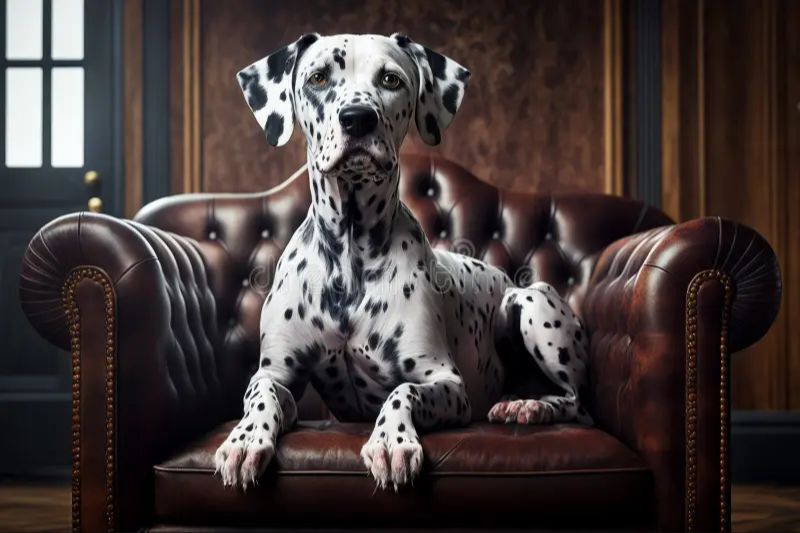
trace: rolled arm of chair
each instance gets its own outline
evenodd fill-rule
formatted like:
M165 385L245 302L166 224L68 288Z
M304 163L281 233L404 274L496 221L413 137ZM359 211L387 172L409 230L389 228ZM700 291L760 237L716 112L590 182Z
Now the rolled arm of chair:
M780 306L781 282L777 257L765 239L749 227L721 218L704 218L640 233L613 243L599 257L583 307L587 328L592 332L590 398L597 423L639 452L653 471L659 530L730 530L730 485L727 472L729 424L730 355L762 338L774 320Z
M23 309L36 330L54 344L71 352L72 380L73 525L83 531L132 530L146 522L151 507L152 467L168 450L214 421L214 398L219 392L215 356L216 321L214 299L207 285L204 263L193 241L137 223L97 214L79 213L61 217L43 227L30 242L23 259L19 293Z

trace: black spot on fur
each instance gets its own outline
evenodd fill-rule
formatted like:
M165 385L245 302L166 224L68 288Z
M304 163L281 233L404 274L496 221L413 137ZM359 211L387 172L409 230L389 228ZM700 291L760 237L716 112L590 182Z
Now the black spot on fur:
M403 48L407 48L411 41L410 38L404 35L395 35L395 39L400 47Z
M265 127L265 131L268 143L273 146L277 146L279 140L284 130L284 119L280 114L273 112L268 117Z
M441 136L438 124L435 118L431 113L427 113L425 119L425 126L427 131L433 138L433 144L439 144L441 140Z
M267 78L274 83L280 83L284 75L287 64L290 57L293 57L292 52L289 51L289 47L287 46L271 54L267 59ZM292 62L292 68L294 63Z
M368 342L371 349L374 350L376 349L378 344L380 340L380 337L378 333L374 332L369 336Z
M245 71L239 73L239 81L243 91L245 92L248 104L253 112L260 110L267 104L267 94L260 82L260 76L256 69L251 70Z
M316 342L305 347L305 349L296 349L292 350L293 356L300 366L304 369L312 368L319 362L323 349L321 345Z
M446 61L445 57L425 47L424 49L432 72L434 76L442 80L446 79L445 78Z
M446 110L455 116L456 110L456 105L459 92L458 86L454 84L450 84L444 92L442 98L443 104Z
M382 351L382 356L385 361L392 363L396 363L399 357L398 346L397 341L393 338L388 338L384 343Z
M346 69L345 68L345 62L343 58L338 54L334 54L333 58L342 70Z
M542 354L538 347L539 346L534 346L534 354L538 360L543 361L544 359Z

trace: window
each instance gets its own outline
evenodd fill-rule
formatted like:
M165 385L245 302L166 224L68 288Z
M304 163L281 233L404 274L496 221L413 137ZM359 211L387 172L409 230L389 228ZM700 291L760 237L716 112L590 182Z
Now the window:
M5 89L5 166L9 168L79 168L84 166L84 9L83 0L5 0L5 52L2 58Z

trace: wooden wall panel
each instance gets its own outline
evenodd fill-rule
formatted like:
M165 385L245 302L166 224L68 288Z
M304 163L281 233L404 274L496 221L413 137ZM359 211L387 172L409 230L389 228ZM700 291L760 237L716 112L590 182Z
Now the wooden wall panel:
M705 16L705 47L706 165L705 212L748 223L764 235L777 247L776 208L776 189L781 183L772 153L776 142L771 108L774 103L774 77L772 73L774 29L771 24L773 2L755 3L745 0L726 2L707 2ZM733 408L766 409L785 404L786 384L786 357L778 351L781 328L777 326L755 346L739 354L733 361Z
M123 98L125 103L123 111L124 187L124 216L131 217L138 211L142 203L142 156L143 150L142 127L142 70L143 66L142 47L142 0L129 0L123 4Z
M703 78L700 74L704 66L703 41L701 32L703 12L702 3L694 0L662 0L662 205L662 209L675 220L687 220L704 215L703 201L705 173L704 122L704 99L699 97L703 90Z
M784 278L784 297L781 313L771 331L756 345L734 356L732 367L733 408L738 409L785 409L800 406L800 394L794 391L800 380L799 330L793 326L800 312L797 247L800 242L800 220L795 213L800 197L797 163L797 82L797 38L793 35L800 21L797 3L790 0L726 1L664 0L664 46L662 150L663 160L662 197L666 212L680 220L707 215L718 215L748 224L765 236L778 254Z
M792 0L783 0L778 15L778 25L783 38L779 45L784 50L777 69L786 74L779 92L777 116L785 118L782 144L779 157L785 160L784 172L786 183L784 194L785 221L783 274L786 290L784 300L784 313L781 317L786 332L785 349L788 360L788 381L787 388L789 409L800 410L800 316L800 208L800 124L800 31L800 2Z
M610 4L592 0L521 2L506 0L493 2L408 0L404 2L315 0L306 2L239 0L202 2L202 106L202 183L207 191L253 191L275 186L305 161L305 148L296 128L294 140L282 149L269 148L243 101L235 77L236 71L310 30L326 34L345 32L389 34L397 30L436 50L449 55L472 70L473 77L462 109L437 150L488 180L503 187L529 191L571 190L600 191L606 189L604 129L610 127L604 120L604 9ZM404 146L405 151L428 150L414 133Z
M184 128L184 118L190 116L188 104L185 100L185 94L190 85L190 81L185 75L187 66L190 62L191 52L186 48L185 36L192 30L187 27L187 19L183 14L191 0L170 0L170 48L169 52L170 70L170 152L170 191L174 193L183 192L195 192L185 186L188 169L184 165L185 146L184 139L187 133Z

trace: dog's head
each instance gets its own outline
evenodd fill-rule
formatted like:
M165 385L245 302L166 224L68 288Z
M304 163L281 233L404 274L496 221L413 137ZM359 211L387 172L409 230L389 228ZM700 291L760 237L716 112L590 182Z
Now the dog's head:
M395 34L390 37L375 35L338 35L325 37L307 33L291 44L241 70L237 76L247 102L272 146L281 146L290 139L296 119L300 124L308 143L309 161L320 173L333 174L354 181L376 178L396 170L399 149L413 115L422 139L430 145L438 145L443 130L450 124L462 101L470 73L454 61L412 41L406 36Z

